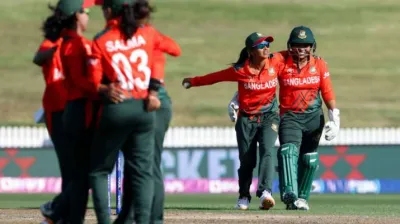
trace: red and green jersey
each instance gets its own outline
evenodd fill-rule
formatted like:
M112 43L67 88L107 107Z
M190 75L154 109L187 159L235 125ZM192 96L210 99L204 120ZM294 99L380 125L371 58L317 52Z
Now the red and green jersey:
M270 59L266 59L265 65L259 74L253 74L250 70L248 59L244 64L230 67L224 70L208 74L209 75L195 77L191 79L191 86L199 86L210 85L218 82L227 81L236 82L238 83L239 107L241 112L253 115L277 110L276 88L278 83L277 74L281 67L281 60L271 55Z
M95 83L94 90L102 83L119 82L121 89L129 96L138 99L143 99L147 97L149 84L151 78L161 80L163 75L152 71L154 60L154 52L156 49L168 52L168 45L162 41L163 39L158 31L150 25L146 25L139 27L133 37L125 41L124 36L120 29L120 19L109 20L105 30L97 35L93 42L92 49L92 55L89 61L89 66L90 74Z
M177 57L181 54L181 50L179 45L171 38L160 33L160 36L162 40L164 46L165 46L167 51L162 51L158 49L154 49L154 64L153 62L152 72L156 74L160 79L160 80L164 85L165 69L166 59L164 53Z
M164 52L158 49L155 49L154 54L154 61L152 69L152 72L158 74L156 75L160 77L160 80L163 86L165 86L165 70L166 58L164 54L165 53L175 57L180 56L181 52L180 46L171 38L162 34L160 34L162 38L162 40L168 51ZM158 97L161 101L162 100L168 97L167 93L165 89L166 88L160 88L158 93Z
M60 111L64 109L66 102L67 96L67 92L65 86L63 71L60 55L60 46L62 42L62 37L59 40L55 42L45 39L41 44L37 52L43 52L52 49L53 47L57 47L57 49L54 53L52 58L42 65L42 72L44 77L45 83L45 90L43 96L42 102L44 110L50 112Z
M97 91L93 91L94 82L88 74L87 65L88 58L91 53L91 42L84 37L77 34L76 31L70 30L65 30L62 35L64 40L60 51L65 78L67 90L68 90L68 100L73 100L81 98L89 98L96 99Z
M311 56L309 62L306 66L299 70L297 66L293 61L293 58L285 51L280 52L285 63L278 77L280 86L279 91L280 111L281 115L288 111L292 111L296 113L309 113L320 109L322 104L321 95L325 102L335 99L335 97L328 69L326 63L323 59Z

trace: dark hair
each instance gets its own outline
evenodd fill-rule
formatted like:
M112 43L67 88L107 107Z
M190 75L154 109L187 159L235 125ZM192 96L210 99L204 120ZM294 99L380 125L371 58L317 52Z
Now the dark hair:
M150 15L154 10L154 8L150 6L150 5L147 0L140 0L136 2L135 2L133 6L125 5L123 6L121 11L115 14L114 17L117 17L122 16L121 25L121 29L126 39L128 39L132 37L137 30L139 26L137 23L137 20L143 19L150 16Z
M243 64L246 60L250 58L247 48L246 47L242 49L239 56L238 60L234 63L231 64L234 66L235 66Z
M69 29L74 27L76 23L76 18L75 14L68 16L63 15L63 14L60 10L53 6L49 4L48 8L53 12L51 16L47 17L45 21L43 23L41 29L43 32L45 38L50 40L54 42L58 39L59 39L61 35L61 31L65 28L69 28Z

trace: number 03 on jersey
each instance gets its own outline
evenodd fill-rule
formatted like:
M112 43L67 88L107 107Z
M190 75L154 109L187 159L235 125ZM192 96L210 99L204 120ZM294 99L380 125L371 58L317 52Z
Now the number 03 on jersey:
M95 37L92 46L92 50L89 62L89 75L94 81L96 88L101 84L118 83L122 89L135 99L145 99L148 95L148 88L157 88L154 83L158 83L160 79L159 75L153 72L154 54L155 49L164 51L168 49L160 33L149 25L139 27L135 34L131 38L125 39L121 32L117 23L109 23L107 28Z
M142 90L147 90L150 82L151 71L148 65L148 56L146 52L142 49L137 49L132 51L129 57L124 54L120 52L116 53L112 56L112 66L118 77L118 81L120 82L122 89L128 90L132 90L135 88ZM141 78L144 74L144 79ZM137 66L131 66L135 64Z

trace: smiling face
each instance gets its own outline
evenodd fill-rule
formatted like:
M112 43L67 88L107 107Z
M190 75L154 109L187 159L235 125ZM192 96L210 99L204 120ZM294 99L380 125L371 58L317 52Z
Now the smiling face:
M270 53L270 43L266 41L264 41L259 44L258 44L251 49L250 53L253 58L257 60L258 59L267 59L269 57Z
M293 43L292 45L291 43L289 50L290 54L299 58L299 59L303 59L307 57L311 54L312 46L312 44L304 43Z

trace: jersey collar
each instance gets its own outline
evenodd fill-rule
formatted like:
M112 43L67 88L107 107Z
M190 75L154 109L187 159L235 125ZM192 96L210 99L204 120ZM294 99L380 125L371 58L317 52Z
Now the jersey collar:
M250 68L250 59L246 60L246 61L244 65L244 71L249 74L256 75L258 74L252 74ZM268 70L269 68L269 60L267 59L265 59L265 64L263 68L260 72L261 74L263 70Z

